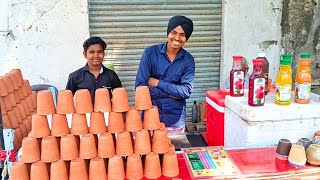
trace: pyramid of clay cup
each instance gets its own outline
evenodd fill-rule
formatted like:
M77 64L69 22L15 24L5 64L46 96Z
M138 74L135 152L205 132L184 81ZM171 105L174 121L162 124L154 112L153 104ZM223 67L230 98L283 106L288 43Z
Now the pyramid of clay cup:
M13 164L13 168L11 172L11 179L15 179L24 175L29 178L52 179L97 179L98 177L102 179L140 179L144 177L154 179L161 176L174 177L179 175L178 162L174 147L169 140L164 124L160 122L159 114L157 108L151 104L151 99L147 87L137 88L136 96L144 96L142 99L150 101L139 104L136 100L139 109L129 106L128 97L125 88L117 88L112 91L112 100L110 100L110 93L107 88L96 89L94 105L92 102L90 94L88 90L78 90L73 97L71 92L67 90L58 92L57 107L54 106L52 94L47 91L39 91L37 100L39 113L32 115L32 130L28 137L24 138L22 142L22 155L19 162ZM141 114L142 110L144 113L144 123L142 123ZM70 116L71 124L69 125L67 116ZM47 105L40 100L45 99ZM116 99L122 102L117 104ZM142 88L144 92L137 90Z

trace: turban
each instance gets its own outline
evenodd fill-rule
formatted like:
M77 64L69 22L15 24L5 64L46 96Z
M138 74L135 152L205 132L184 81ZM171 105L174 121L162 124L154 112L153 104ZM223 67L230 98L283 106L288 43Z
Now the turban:
M184 31L184 32L186 36L187 41L191 35L193 31L193 24L192 20L184 16L173 16L169 21L167 31L167 35L174 29L179 26L181 26Z

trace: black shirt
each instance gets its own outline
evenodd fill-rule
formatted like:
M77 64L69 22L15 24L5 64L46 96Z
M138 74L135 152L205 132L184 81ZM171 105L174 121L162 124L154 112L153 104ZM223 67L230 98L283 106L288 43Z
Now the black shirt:
M111 90L118 87L122 87L121 81L115 72L109 69L102 65L102 69L103 71L99 74L97 78L95 78L94 74L91 73L89 69L88 64L85 65L85 66L71 73L69 76L66 88L67 90L71 90L73 94L79 89L88 89L91 95L92 100L94 103L95 90L99 88L108 88L110 93L110 98L111 96Z

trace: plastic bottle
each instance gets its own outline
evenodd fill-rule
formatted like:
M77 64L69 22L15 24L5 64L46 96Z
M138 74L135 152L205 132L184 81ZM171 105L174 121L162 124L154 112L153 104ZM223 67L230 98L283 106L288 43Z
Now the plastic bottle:
M275 103L279 105L290 105L291 103L291 99L292 79L292 75L291 62L292 56L289 54L284 54L281 59L280 62L280 69L277 76L276 81L276 90Z
M230 72L230 96L243 96L244 94L244 73L241 66L241 62L243 58L242 56L233 56L233 67L231 71Z
M295 84L295 96L294 101L297 103L302 104L306 104L310 103L311 89L311 85L312 79L310 66L311 60L311 56L308 54L303 54L301 55L300 56L299 63L299 67L296 75Z
M265 87L264 94L267 95L268 91L268 85L269 69L269 63L266 57L265 58L265 53L258 53L258 55L257 59L263 59L264 61L264 62L262 66L262 73L265 77Z
M253 72L250 77L249 80L249 84L248 101L248 105L253 106L263 106L265 101L265 92L266 86L265 81L265 77L262 72L262 67L264 63L264 59L253 59Z
M194 101L192 109L192 121L193 123L197 123L198 121L198 109L196 101Z

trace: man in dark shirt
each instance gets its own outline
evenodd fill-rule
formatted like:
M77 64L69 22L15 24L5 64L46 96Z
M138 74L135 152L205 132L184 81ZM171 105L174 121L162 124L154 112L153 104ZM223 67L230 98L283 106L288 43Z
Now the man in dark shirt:
M85 41L83 45L84 50L83 53L84 57L88 60L85 66L71 73L69 76L67 84L66 89L71 90L73 94L79 89L88 89L91 95L92 101L94 101L95 90L99 88L108 88L110 93L113 88L122 87L121 81L117 75L114 71L106 68L102 63L105 55L106 43L99 37L91 37Z
M184 131L186 116L186 101L191 95L193 89L195 68L194 57L188 52L182 48L191 35L193 30L193 23L189 18L182 16L174 16L169 20L167 31L167 42L163 44L155 45L147 48L142 55L136 78L136 86L148 86L152 100L153 105L157 106L159 111L160 119L166 126L168 132L176 133Z

